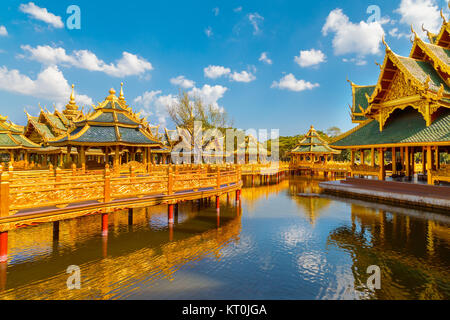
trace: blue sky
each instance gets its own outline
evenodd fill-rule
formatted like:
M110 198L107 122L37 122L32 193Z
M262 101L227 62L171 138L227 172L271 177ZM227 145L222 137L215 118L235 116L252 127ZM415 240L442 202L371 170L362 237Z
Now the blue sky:
M61 1L27 1L5 0L0 3L0 114L5 115L18 124L25 124L24 107L30 114L39 114L38 102L52 111L54 102L59 108L67 103L71 83L75 83L78 105L98 103L106 97L111 86L118 91L123 80L126 100L136 111L142 110L151 123L173 126L165 113L165 105L172 102L181 88L228 112L237 128L280 129L280 136L305 133L311 124L321 131L335 125L346 131L353 126L348 115L348 105L351 101L351 91L346 77L358 84L376 84L379 70L374 61L382 63L384 55L384 47L380 40L383 33L394 52L408 56L410 48L410 22L421 36L425 37L420 27L423 22L430 31L437 31L442 21L438 11L443 7L445 16L449 15L446 0L352 1L242 1L237 0L207 1ZM66 23L68 5L76 4L81 9L81 29L68 29ZM367 12L370 5L376 7Z

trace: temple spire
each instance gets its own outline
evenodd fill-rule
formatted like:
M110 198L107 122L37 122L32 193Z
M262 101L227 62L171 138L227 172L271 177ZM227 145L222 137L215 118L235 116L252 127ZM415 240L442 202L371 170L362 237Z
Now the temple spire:
M109 91L109 96L105 99L108 100L112 100L117 99L116 94L115 96L116 90L115 92L114 88L111 88Z
M65 108L62 113L63 113L65 117L71 121L73 121L77 118L80 113L79 108L76 104L75 97L74 88L74 84L72 84L72 88L68 104L65 107Z
M74 84L72 84L72 90L71 92L69 104L74 105L75 105L74 89Z
M123 82L121 82L121 87L119 96L119 100L121 101L125 101L124 97L123 88Z

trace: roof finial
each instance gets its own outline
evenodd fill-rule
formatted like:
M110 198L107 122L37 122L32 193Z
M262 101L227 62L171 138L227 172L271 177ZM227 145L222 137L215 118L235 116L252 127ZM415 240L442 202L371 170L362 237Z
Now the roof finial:
M414 38L417 38L418 37L416 32L415 31L413 27L413 24L411 24L411 31L414 35Z
M111 94L105 99L110 100L112 100L117 97L115 95L116 91L112 88L109 90L109 94Z
M376 60L375 63L380 69L381 70L382 70L382 66L383 65L379 64Z
M74 105L75 103L74 88L74 84L72 84L72 90L71 92L69 104Z
M448 23L447 22L445 17L443 13L443 9L441 9L440 12L440 14L444 24Z
M386 43L384 35L382 37L382 42L385 46L386 48L386 52L392 52L392 51L387 43Z
M120 92L119 99L120 100L124 101L125 99L124 100L123 87L123 82L121 82L121 88Z
M348 77L346 77L346 81L348 82L353 86L354 83L350 80L349 81Z

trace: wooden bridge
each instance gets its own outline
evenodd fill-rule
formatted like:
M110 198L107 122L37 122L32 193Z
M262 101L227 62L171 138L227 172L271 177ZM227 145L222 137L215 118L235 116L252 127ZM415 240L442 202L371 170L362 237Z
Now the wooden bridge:
M54 222L54 229L59 230L59 221L90 214L102 214L102 232L107 234L108 218L108 213L116 210L162 204L168 204L168 222L173 224L174 208L176 211L178 202L215 197L217 210L220 205L219 196L226 194L230 198L230 192L236 192L236 201L240 201L240 190L242 186L240 165L153 165L142 167L129 165L111 171L108 166L103 170L71 169L67 170L59 169L24 171L5 171L0 173L0 262L7 260L7 231L19 227L48 222Z

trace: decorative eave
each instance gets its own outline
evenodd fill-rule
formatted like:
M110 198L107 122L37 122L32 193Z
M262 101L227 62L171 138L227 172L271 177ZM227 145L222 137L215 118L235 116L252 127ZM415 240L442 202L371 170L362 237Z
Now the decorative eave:
M426 44L417 34L411 26L411 29L414 35L414 39L412 48L409 57L414 59L418 58L416 54L418 47L424 52L426 56L430 58L431 62L436 70L439 70L447 75L450 75L450 66L444 62L431 50L430 50L429 46L437 46L434 44ZM446 83L446 84L450 86L450 79L441 77Z
M358 120L357 117L365 117L364 113L365 109L361 106L361 104L356 101L356 95L357 95L356 91L359 89L364 89L376 87L373 85L357 85L347 78L347 83L348 81L351 86L352 94L352 105L349 105L349 109L350 111L349 113L353 123L359 123L364 121L367 119L364 119Z
M437 101L443 97L444 89L442 83L439 90L435 91L430 88L430 77L427 78L424 83L420 82L403 64L399 59L399 57L388 46L383 37L383 42L386 47L386 53L376 87L373 93L370 97L366 95L369 105L364 114L367 117L373 117L378 111L381 102L383 101L384 97L379 97L380 92L387 92L390 88L391 83L388 84L387 88L383 89L382 82L391 82L394 78L397 71L400 70L406 82L407 82L417 89L419 93L419 98L421 97L427 99ZM385 81L384 76L387 71L393 73L393 77ZM391 62L396 69L391 69L386 66L390 60Z
M440 12L443 22L439 32L435 37L433 42L433 34L428 34L428 31L427 34L430 40L430 43L449 49L450 49L450 22L447 22L442 10ZM449 9L450 7L450 3L448 3Z

